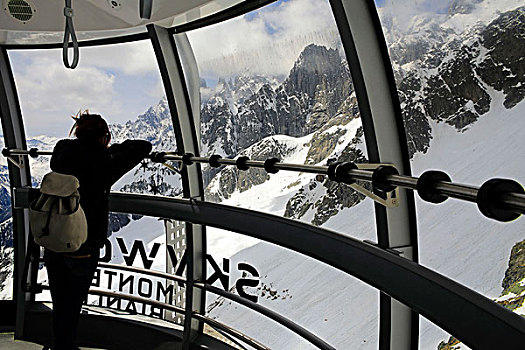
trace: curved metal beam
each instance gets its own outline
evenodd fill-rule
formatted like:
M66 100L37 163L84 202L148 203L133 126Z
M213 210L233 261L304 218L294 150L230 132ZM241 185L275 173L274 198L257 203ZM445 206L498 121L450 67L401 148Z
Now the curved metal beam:
M393 164L403 175L411 175L408 150L398 97L390 61L374 2L367 0L330 0L331 5L346 53L360 109L369 159L373 162ZM406 259L417 261L417 229L415 211L414 196L411 190L402 190L399 195L402 205L394 210L375 205L378 243L381 247L395 249ZM419 321L418 315L386 295L380 294L380 349L406 350L418 348Z
M206 225L244 234L282 246L311 257L343 271L378 289L405 304L460 340L471 348L487 350L510 347L525 343L525 319L500 306L489 299L429 269L377 247L328 230L276 216L245 209L195 200L114 193L110 195L110 207L112 211L164 217Z
M198 113L200 106L196 110L192 107L192 103L180 57L185 57L188 63L191 59L188 52L180 52L174 36L169 33L168 29L155 25L148 25L148 30L158 62L172 118L175 134L178 154L190 153L199 156L199 140L197 136L200 125L198 121ZM206 273L206 243L205 226L193 223L187 223L185 228L188 265L187 266L187 276L188 286L193 286L194 281L203 279ZM203 331L203 321L190 317L193 312L204 314L205 310L205 293L197 288L191 287L186 289L186 299L185 332L183 344L183 349L189 349L190 345ZM204 199L204 194L201 169L199 164L195 167L184 167L181 172L184 197L189 198ZM191 50L189 43L181 38L178 40L186 50Z
M0 46L0 114L5 147L9 148L13 147L26 149L26 142L22 117L14 79L6 50ZM15 209L12 200L11 208L12 212L14 243L13 300L16 304L16 312L17 316L16 320L15 337L18 338L22 336L24 319L25 301L31 298L29 294L24 292L20 288L25 258L28 233L28 223L27 210L21 209ZM19 168L8 161L9 177L12 195L14 187L31 186L31 178L29 169L28 156L20 156L20 163L25 167Z

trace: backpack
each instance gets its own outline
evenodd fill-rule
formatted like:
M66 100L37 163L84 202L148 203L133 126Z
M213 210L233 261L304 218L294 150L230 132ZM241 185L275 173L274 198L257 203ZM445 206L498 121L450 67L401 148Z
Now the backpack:
M83 210L80 205L80 196L78 191L79 181L75 176L62 174L54 172L50 172L44 176L40 190L40 196L29 205L29 218L31 231L35 241L38 245L55 252L73 252L79 249L82 244L87 240L87 221Z

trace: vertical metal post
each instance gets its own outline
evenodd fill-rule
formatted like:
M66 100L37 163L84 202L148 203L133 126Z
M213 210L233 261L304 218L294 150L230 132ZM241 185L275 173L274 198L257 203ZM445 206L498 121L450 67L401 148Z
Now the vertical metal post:
M384 38L374 2L370 0L330 0L350 68L361 114L369 159L372 162L393 164L403 175L411 175L407 142L393 73ZM378 244L383 248L391 248L400 251L402 256L413 261L417 261L417 232L413 191L401 190L400 197L402 205L394 210L375 205ZM380 316L379 345L380 349L404 350L418 348L419 316L407 307L392 299L387 294L380 294Z
M4 48L0 47L0 114L5 145L6 148L11 148L26 149L26 142L21 112L13 76L8 57L7 52ZM28 224L28 217L27 210L21 209L14 209L12 199L12 212L14 243L13 302L16 303L16 317L15 338L23 338L24 317L26 305L26 301L31 300L31 295L22 291L20 287L26 252L27 238L29 233ZM25 156L20 159L23 166L21 169L9 162L9 172L11 195L13 200L13 188L31 185L31 179L29 170L28 157Z
M183 43L183 38L175 40L174 36L170 35L167 29L156 25L148 25L148 30L153 46L161 74L174 126L178 154L191 153L198 157L199 153L198 131L200 126L195 111L199 112L200 106L195 106L195 99L191 100L182 66L181 57L188 58L187 52L180 52L176 42ZM186 302L186 311L184 323L184 330L183 349L189 349L191 344L203 331L203 322L191 317L194 312L205 314L205 292L192 286L195 281L204 281L206 272L205 260L206 252L205 226L186 223L187 271ZM183 186L183 193L185 198L203 199L204 195L201 170L199 163L188 167L184 167L181 174ZM185 51L192 50L188 43L182 47ZM176 34L184 36L186 34Z

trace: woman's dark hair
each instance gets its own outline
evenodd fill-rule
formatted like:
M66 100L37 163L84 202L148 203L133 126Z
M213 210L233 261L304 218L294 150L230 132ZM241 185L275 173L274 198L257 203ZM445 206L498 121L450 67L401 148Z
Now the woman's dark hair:
M73 134L75 136L79 139L95 140L106 146L108 145L111 139L111 134L108 126L106 122L100 115L96 114L90 114L86 111L82 113L79 112L77 115L72 117L75 121L75 123L71 129L69 135Z

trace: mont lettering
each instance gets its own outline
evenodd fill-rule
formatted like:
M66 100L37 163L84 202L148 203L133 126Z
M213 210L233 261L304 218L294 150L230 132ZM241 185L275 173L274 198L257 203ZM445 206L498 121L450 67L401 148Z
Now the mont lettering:
M172 303L174 295L180 292L182 286L160 278L120 271L115 271L104 269L98 269L91 285L121 292L136 295L146 298L153 298L160 302ZM109 262L112 256L116 255L120 252L127 266L133 266L136 261L140 261L146 270L151 270L162 244L155 242L148 252L145 243L141 240L135 240L129 247L122 237L116 237L117 244L115 248L107 242L105 248L105 253L100 261ZM245 262L237 263L237 269L241 275L233 284L239 295L253 302L258 302L258 296L249 294L243 288L248 287L257 287L259 283L259 274L256 268ZM206 259L211 271L207 276L206 283L211 285L218 282L225 291L230 291L230 259L223 259L222 269L211 255L207 255ZM137 306L133 301L125 305L117 298L106 298L106 307L112 307L125 311L163 318L163 312L157 308L149 308L144 305ZM167 257L174 268L174 274L182 277L187 267L186 250L178 260L174 245L166 245ZM175 303L180 304L180 298ZM112 253L117 250L116 254Z

